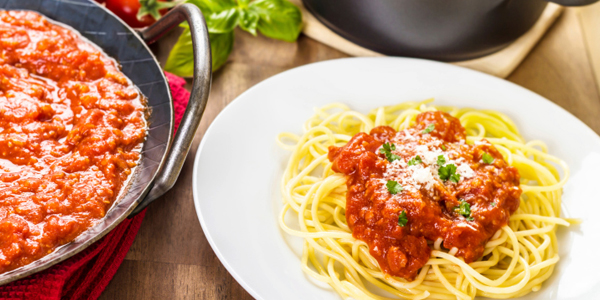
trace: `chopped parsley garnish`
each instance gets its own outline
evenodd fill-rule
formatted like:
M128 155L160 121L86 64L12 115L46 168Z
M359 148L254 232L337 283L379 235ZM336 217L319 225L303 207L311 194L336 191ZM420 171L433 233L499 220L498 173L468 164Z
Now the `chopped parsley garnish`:
M495 207L496 206L496 202L492 202L491 205L493 207Z
M389 192L389 193L394 195L400 192L402 192L403 188L398 182L391 180L389 181L387 181L386 186Z
M437 162L438 166L443 166L446 162L446 161L443 155L439 155L437 158Z
M396 148L395 144L391 143L384 143L382 146L381 150L380 148L380 153L384 154L389 162L393 162L394 160L398 160L401 158L391 152L397 149Z
M447 149L445 145L442 144L441 147L442 150L445 151L447 150L445 149Z
M472 221L475 220L471 217L471 213L470 204L464 200L460 199L458 199L462 202L460 202L460 206L457 206L453 209L458 210L458 213L464 217L467 218L468 221Z
M402 227L403 227L407 224L408 220L407 217L406 212L404 209L399 216L398 221L398 225Z
M487 164L491 164L495 161L494 157L493 157L489 154L485 152L484 152L482 156L482 161Z
M460 180L460 174L454 174L450 176L450 181L455 182L453 183L458 183Z
M396 148L395 144L391 143L385 143L382 145L383 149L382 151L384 150L388 152L395 150L396 150Z
M438 174L441 180L449 180L455 183L458 183L460 179L460 174L456 174L456 166L453 164L447 164L449 165L441 166L438 170Z
M422 159L418 155L408 161L407 165L410 166L411 166L415 165L420 164L422 163Z
M435 124L430 124L427 128L422 131L423 134L427 134L434 130L435 126Z

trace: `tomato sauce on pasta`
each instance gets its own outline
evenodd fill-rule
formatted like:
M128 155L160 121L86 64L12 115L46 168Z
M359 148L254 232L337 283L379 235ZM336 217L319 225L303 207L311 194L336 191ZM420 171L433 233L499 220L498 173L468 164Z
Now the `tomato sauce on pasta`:
M443 240L445 249L452 249L468 263L481 257L486 243L499 229L507 224L510 216L519 207L521 191L519 184L520 177L517 169L508 165L494 146L485 140L469 145L465 143L465 130L457 119L444 112L423 112L417 116L415 125L399 132L388 126L377 126L368 133L358 133L343 147L330 146L328 156L334 171L348 175L347 185L346 218L354 238L367 242L371 254L386 273L412 280L429 259L431 252L430 243Z

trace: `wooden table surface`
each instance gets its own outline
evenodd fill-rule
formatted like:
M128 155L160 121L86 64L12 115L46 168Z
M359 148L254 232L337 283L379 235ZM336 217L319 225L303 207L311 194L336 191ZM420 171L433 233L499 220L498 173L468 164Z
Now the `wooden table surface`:
M214 73L209 103L187 160L175 187L149 207L138 236L113 280L102 295L101 299L253 299L250 295L237 283L218 260L203 233L195 212L192 195L192 169L196 150L208 126L222 109L244 91L261 81L288 69L314 62L345 57L342 53L303 36L294 44L253 36L237 30L234 49L227 64L220 70ZM569 9L557 21L541 41L508 79L549 99L572 113L600 134L600 95L582 28L576 11ZM164 59L177 35L173 34L160 42L154 49L160 59Z

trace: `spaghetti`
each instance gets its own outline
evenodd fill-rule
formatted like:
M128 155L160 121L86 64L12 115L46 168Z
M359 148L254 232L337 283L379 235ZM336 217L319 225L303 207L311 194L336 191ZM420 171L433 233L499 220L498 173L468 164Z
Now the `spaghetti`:
M305 239L301 260L303 271L312 277L328 284L345 299L388 299L392 298L417 299L472 299L476 296L499 298L518 297L540 289L542 284L551 274L559 258L555 232L557 225L568 226L575 221L560 218L561 190L568 178L569 170L563 161L547 153L547 148L542 141L525 142L512 121L506 116L495 111L466 109L428 105L433 99L420 102L407 102L392 106L378 108L365 115L351 110L343 104L333 104L317 109L315 115L306 122L302 137L287 132L280 135L278 141L281 147L292 151L281 184L284 203L280 216L279 225L286 233ZM334 171L328 156L331 146L342 147L360 132L369 132L377 126L389 126L398 132L414 126L417 115L429 111L442 111L458 119L466 132L466 144L471 145L488 141L499 152L508 165L517 169L520 176L520 205L510 217L507 224L495 232L484 245L481 256L467 264L457 248L445 249L444 239L428 240L430 255L425 264L412 276L391 276L388 268L381 268L379 261L371 254L368 243L353 236L352 228L347 221L348 176Z

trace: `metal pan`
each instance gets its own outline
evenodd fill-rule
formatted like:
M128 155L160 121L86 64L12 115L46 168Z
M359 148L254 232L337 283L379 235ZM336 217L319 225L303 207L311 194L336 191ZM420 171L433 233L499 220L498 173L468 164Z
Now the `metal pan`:
M102 220L71 242L57 249L52 253L30 264L5 273L0 274L0 285L19 279L48 268L78 253L104 236L126 218L143 210L147 205L170 189L174 184L179 174L191 145L207 102L211 81L211 55L207 29L201 12L196 6L185 4L175 8L153 25L139 32L134 31L108 10L90 0L0 0L0 9L9 10L33 10L49 18L72 27L115 59L122 65L122 71L140 90L148 99L149 115L147 137L142 148L140 163L133 174L130 183L123 191ZM188 21L192 34L194 61L194 74L191 96L177 133L173 139L173 105L168 83L158 62L147 46L183 21Z

